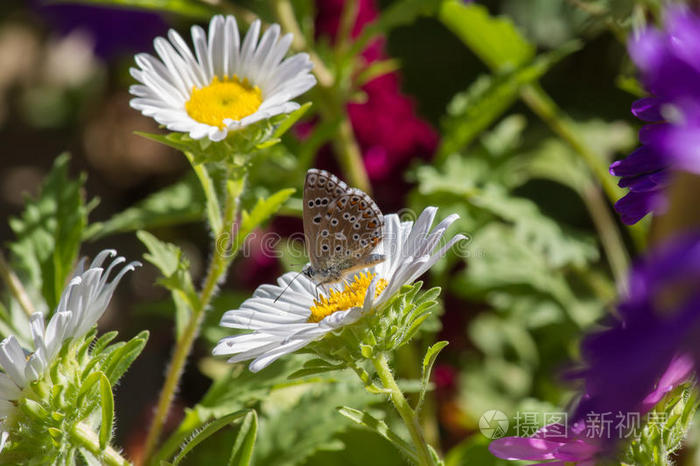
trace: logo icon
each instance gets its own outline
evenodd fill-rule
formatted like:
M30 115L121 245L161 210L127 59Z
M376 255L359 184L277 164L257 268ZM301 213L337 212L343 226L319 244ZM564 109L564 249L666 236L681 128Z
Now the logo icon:
M481 434L492 440L504 437L508 431L509 421L505 413L498 410L490 410L483 413L479 420L479 427Z

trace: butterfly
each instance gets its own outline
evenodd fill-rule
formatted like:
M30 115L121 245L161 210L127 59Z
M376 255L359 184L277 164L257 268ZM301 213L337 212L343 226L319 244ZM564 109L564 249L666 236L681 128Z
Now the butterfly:
M307 251L310 263L301 271L318 286L338 282L354 271L373 266L385 260L385 255L371 253L383 238L384 219L380 210L370 196L359 189L350 187L336 176L324 170L310 169L306 175L303 196L303 225Z

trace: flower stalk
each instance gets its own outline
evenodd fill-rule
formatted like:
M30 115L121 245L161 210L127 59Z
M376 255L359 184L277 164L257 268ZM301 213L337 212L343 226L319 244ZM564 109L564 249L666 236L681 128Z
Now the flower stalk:
M389 398L401 417L410 434L411 438L416 449L416 454L420 462L420 466L432 466L436 464L423 434L419 419L416 413L411 407L395 380L392 372L384 353L379 353L376 357L372 359L372 363L385 389L389 391Z
M122 456L108 444L105 448L101 448L98 435L86 425L82 423L76 423L70 431L69 434L72 439L92 454L104 464L111 466L126 466L132 464Z
M314 66L313 72L318 80L319 85L314 92L319 96L314 100L318 103L321 115L325 121L340 121L336 136L331 142L339 162L351 185L355 186L367 193L371 193L371 187L364 165L360 149L355 137L351 123L345 109L345 96L348 90L339 85L339 78L331 72L321 59L308 44L296 19L292 5L289 0L273 0L273 7L280 25L287 31L293 33L292 49L308 53ZM342 27L349 30L341 33L341 40L337 41L336 47L339 51L345 48L344 43L349 40L349 32L351 28L347 24ZM351 8L344 11L345 24L356 17ZM324 102L330 103L324 106Z
M218 238L229 233L233 233L234 225L240 206L240 196L243 191L246 177L244 175L237 179L228 179L227 184L226 196L222 226L219 231L214 230L215 236L213 244L212 257L196 307L192 311L189 321L177 343L167 372L165 381L161 390L153 421L146 440L144 452L144 464L148 464L154 452L159 440L185 365L201 327L206 311L233 258L238 250L229 250L231 245L239 246L241 242L233 240L233 234L229 235L225 248L218 242Z

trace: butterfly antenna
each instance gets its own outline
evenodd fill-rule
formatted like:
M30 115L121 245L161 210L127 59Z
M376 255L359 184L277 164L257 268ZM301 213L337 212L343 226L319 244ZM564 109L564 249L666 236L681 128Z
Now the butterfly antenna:
M302 272L298 272L295 276L282 291L275 299L272 303L276 303L280 297L284 294L291 285L299 276Z

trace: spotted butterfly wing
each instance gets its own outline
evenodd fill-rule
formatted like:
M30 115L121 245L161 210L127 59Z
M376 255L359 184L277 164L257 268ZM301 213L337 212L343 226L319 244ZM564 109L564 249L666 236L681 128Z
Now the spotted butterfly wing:
M357 269L368 267L382 261L385 257L370 253L382 239L384 221L381 212L374 201L365 193L358 189L349 187L335 176L323 170L312 169L307 172L304 190L304 229L310 265L307 275L318 283L328 283L341 280L345 274Z

